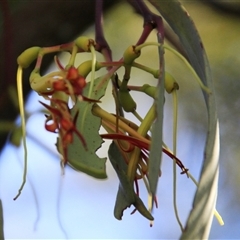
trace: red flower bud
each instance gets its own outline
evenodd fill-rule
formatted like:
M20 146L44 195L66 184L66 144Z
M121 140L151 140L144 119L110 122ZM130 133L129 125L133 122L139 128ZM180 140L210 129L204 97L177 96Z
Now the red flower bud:
M47 124L47 120L45 124L45 129L48 131L56 133L56 131L58 128L58 126L56 122L50 123L52 124Z
M57 80L59 81L55 81L53 84L53 86L54 90L59 91L65 91L67 89L66 86L66 85L63 80Z
M63 138L63 143L66 147L66 145L72 143L73 141L73 133L71 132L69 132L65 134Z
M79 76L78 71L75 67L70 67L68 70L67 74L66 79L70 80L74 80L74 79L78 78L78 74Z
M87 84L85 78L81 76L80 75L76 81L76 85L77 84L79 88L83 89L86 85Z
M60 120L60 122L61 128L62 128L67 131L72 128L72 122L71 122L68 120L63 118L63 119Z

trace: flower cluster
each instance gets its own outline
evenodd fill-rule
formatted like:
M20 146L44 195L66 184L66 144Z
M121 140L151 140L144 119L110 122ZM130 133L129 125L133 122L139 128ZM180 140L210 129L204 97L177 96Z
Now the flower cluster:
M78 136L85 148L87 148L85 139L79 131L76 126L77 116L78 118L78 113L72 118L69 108L66 102L58 99L52 99L51 102L51 106L48 105L42 102L39 102L48 110L49 110L50 115L46 115L47 120L46 118L45 126L46 130L54 133L58 133L59 135L59 144L58 148L60 153L62 153L63 157L63 164L67 164L67 151L68 145L72 143L73 141L73 135L74 133Z
M30 82L32 89L45 98L50 104L39 101L47 110L45 125L46 130L58 134L57 143L57 148L62 157L62 166L68 163L76 169L97 177L101 175L94 175L99 169L92 169L89 163L78 163L84 157L78 156L79 160L69 159L69 149L75 142L74 134L79 139L83 147L78 155L86 154L89 158L90 163L92 157L91 153L92 149L88 144L86 139L91 138L91 134L99 135L98 129L90 131L90 135L83 134L80 130L79 122L84 122L84 118L88 117L94 121L97 117L107 132L107 134L100 135L100 139L110 139L114 141L119 150L124 161L127 166L123 178L127 178L131 185L135 184L134 194L139 195L139 191L138 180L143 180L150 195L149 176L149 154L151 142L151 138L149 134L151 127L156 118L155 103L149 110L146 116L142 120L136 111L136 103L130 94L130 90L139 91L155 98L157 88L146 84L141 87L127 85L130 78L131 67L135 67L148 72L157 78L160 72L134 62L141 54L141 49L149 44L128 47L124 53L123 58L116 62L111 61L98 63L94 58L90 61L83 62L77 67L74 66L76 54L83 51L91 52L95 57L95 51L98 47L93 40L85 37L80 37L71 44L65 44L58 47L38 48L34 47L27 50L20 55L18 59L19 66L23 68L29 65L29 62L37 59L35 68L30 76ZM120 106L124 111L132 113L141 120L140 127L123 117L121 113L114 115L107 112L98 105L100 98L105 94L105 90L111 78L113 85L113 93L116 106ZM68 64L64 68L56 56L55 61L58 67L58 71L52 72L43 76L40 75L40 68L44 54L55 51L63 51L64 48L72 53ZM179 88L174 79L168 77L166 83L166 88L169 93ZM127 204L134 204L137 210L141 212L146 218L152 219L149 214L142 211L145 207L142 202L140 205L134 201ZM183 171L187 172L180 160L163 147L164 152L174 159ZM95 71L103 67L109 70L101 78L94 79ZM118 78L117 71L120 67L125 67L125 73L122 81ZM86 77L91 72L91 81L87 84ZM93 98L86 97L86 87L88 90L88 95ZM156 195L153 195L154 200L157 206ZM90 105L81 104L82 101L89 103ZM72 109L68 106L71 100ZM100 147L101 141L94 151ZM73 108L78 109L73 113ZM121 178L120 181L126 181ZM90 107L90 111L86 110ZM149 209L153 208L149 205Z
M66 163L75 169L86 173L97 178L106 178L105 161L93 154L102 145L102 139L112 140L118 150L113 153L110 158L114 158L112 164L117 161L115 170L121 172L118 176L123 187L118 196L124 196L126 202L122 204L118 197L116 201L116 218L121 219L121 214L129 205L134 205L136 210L148 219L153 220L151 213L154 201L157 208L156 190L152 190L151 185L156 183L157 179L161 174L159 163L151 162L160 170L153 173L149 167L151 161L150 156L150 148L152 141L152 126L157 118L155 100L143 119L137 112L137 104L131 96L131 91L137 91L147 95L156 100L157 87L146 84L142 86L129 85L132 66L148 73L158 80L163 73L158 69L154 69L140 64L135 61L140 57L142 49L150 45L162 47L160 43L145 43L127 47L120 61L112 61L109 53L104 57L110 61L102 62L97 62L95 50L102 50L93 40L85 37L81 37L70 44L44 48L35 47L28 49L19 56L18 61L20 69L26 67L36 59L36 65L30 76L30 87L50 103L40 102L47 110L45 125L46 130L58 134L56 147L62 158L62 168ZM57 71L41 76L40 71L41 64L44 54L66 50L72 54L68 63L64 68L56 56L55 61L59 71ZM100 100L104 95L110 80L112 84L112 91L116 108L116 114L110 114L100 107ZM175 166L178 165L184 173L188 176L188 171L176 155L176 130L174 130L173 145L173 152L162 143L158 147L173 160ZM172 95L176 110L177 108L177 96L176 92L179 88L178 84L170 73L164 72L165 91ZM140 199L139 180L143 180L150 198L148 210ZM76 68L75 63L76 53L91 52L93 56L92 60L83 62ZM132 113L141 122L139 126L124 117L124 111ZM107 73L95 79L95 71L105 67ZM121 81L118 77L117 70L121 67L125 70ZM99 134L100 125L106 130L107 134ZM176 127L177 113L175 113L173 122ZM91 74L91 80L87 83L86 78ZM87 128L81 128L87 124ZM93 123L97 126L89 126ZM121 159L117 158L120 153ZM25 114L21 114L23 119Z
M152 225L153 218L152 214L153 204L158 205L156 196L158 179L161 175L160 165L162 151L173 160L173 202L175 215L182 231L184 230L178 215L176 200L176 166L197 184L195 180L177 157L177 130L178 100L177 93L179 86L172 75L165 71L164 51L169 50L184 62L192 73L205 93L209 94L210 90L204 85L190 62L184 51L177 44L176 48L180 48L179 52L165 45L164 41L165 31L162 17L151 12L142 0L132 4L142 15L144 20L143 31L135 45L130 45L123 53L122 58L113 62L111 50L103 34L102 24L102 1L96 1L96 35L95 40L82 36L69 43L51 47L32 47L24 51L17 60L19 66L17 76L20 111L22 121L23 139L25 150L25 168L23 182L15 199L19 196L26 181L26 175L27 153L25 127L24 108L22 97L22 69L29 67L32 62L36 60L36 64L30 76L30 84L32 89L48 102L39 101L47 110L45 125L46 130L57 134L57 149L61 156L62 169L67 163L76 170L84 172L96 178L107 178L105 163L106 159L99 158L96 153L103 143L103 139L108 139L112 141L108 153L109 159L117 174L120 182L115 205L114 214L117 219L121 219L124 210L132 205L135 207L133 212L138 211L145 217L150 220ZM173 98L173 124L172 151L165 145L162 138L164 98L165 93L171 94ZM71 53L67 64L64 68L56 56L55 59L58 70L42 76L39 71L45 54L64 52ZM158 48L159 62L157 69L143 65L137 62L141 55L141 51L147 46L154 46ZM131 95L131 91L137 91L153 98L153 102L144 117L140 116L137 111L137 103ZM151 78L155 78L158 82L150 86L148 79L143 86L129 85L132 73L132 68L147 72ZM112 86L113 102L116 110L115 114L107 113L100 105L100 100L104 95L110 81ZM148 209L140 198L139 181L144 181L148 194ZM92 58L76 66L76 56L84 52L91 53ZM158 42L145 42L153 29L157 30ZM140 122L139 126L124 117L125 112L132 113ZM107 72L101 76L95 77L95 72L103 67ZM97 61L96 50L106 59L102 62ZM101 125L108 133L102 134L98 133ZM123 74L120 79L117 72L122 67ZM91 74L91 79L87 82L87 76ZM197 55L199 51L194 51Z
M78 111L74 117L71 115L68 103L70 97L74 103L82 97L83 90L86 85L86 81L84 77L79 74L77 69L73 66L67 69L64 69L57 59L58 66L60 70L56 76L52 76L51 77L52 73L49 74L50 76L47 75L43 77L51 84L51 88L47 87L46 91L39 91L38 94L43 96L46 99L50 101L49 105L40 101L41 104L49 111L49 115L46 115L46 119L45 126L46 130L51 132L58 133L59 136L58 141L58 151L62 154L63 160L63 165L67 164L67 153L68 145L73 142L73 135L74 133L78 136L82 143L85 148L87 149L86 141L76 126L76 122L78 117ZM40 78L38 81L42 80Z

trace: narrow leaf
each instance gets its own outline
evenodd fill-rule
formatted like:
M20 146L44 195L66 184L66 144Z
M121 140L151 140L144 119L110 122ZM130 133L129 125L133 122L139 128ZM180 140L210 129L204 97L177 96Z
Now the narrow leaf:
M123 215L123 211L127 208L131 206L133 204L139 212L149 220L153 220L153 218L149 211L146 208L142 201L135 193L133 187L130 182L127 176L127 165L122 156L117 146L114 142L112 142L109 148L108 154L109 158L109 159L117 174L120 182L117 195L116 200L114 211L114 215L116 219L121 220Z
M84 138L87 146L87 151L84 147L82 143L78 137L74 135L74 139L72 144L68 148L68 164L72 167L77 170L85 173L96 178L105 178L107 177L105 165L106 161L106 158L99 158L95 153L101 146L103 142L102 138L99 135L99 129L101 125L101 120L99 117L92 115L92 107L94 103L83 101L78 101L71 110L71 115L74 117L77 112L80 112L76 124L77 128ZM109 78L104 81L102 77L98 77L94 82L93 90L94 89L93 99L97 100L104 96L108 82ZM84 95L87 95L90 83L89 82L84 90ZM99 89L99 84L102 86Z
M150 189L153 196L153 199L156 194L157 187L159 176L159 170L161 166L162 152L162 144L163 120L164 98L164 80L165 76L164 71L164 64L163 49L161 46L159 49L159 70L160 68L162 73L160 76L158 82L157 94L155 102L156 106L156 115L157 117L155 123L153 124L152 135L151 145L149 158L149 162L148 173ZM160 38L159 41L160 43Z
M202 81L210 90L211 94L203 92L208 112L208 125L207 138L203 158L203 164L198 188L194 198L193 207L190 213L185 230L180 239L204 239L208 238L217 195L218 169L219 145L219 138L218 123L216 111L215 97L213 87L213 85L210 73L209 65L202 42L192 20L187 12L178 1L173 0L169 1L149 0L158 10L178 36L191 64Z

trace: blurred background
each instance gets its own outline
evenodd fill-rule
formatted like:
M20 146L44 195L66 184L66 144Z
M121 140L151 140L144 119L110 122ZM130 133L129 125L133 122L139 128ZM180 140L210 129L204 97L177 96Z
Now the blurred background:
M39 98L36 93L30 93L25 109L32 114L27 123L28 165L28 181L21 195L17 201L12 200L16 194L21 183L23 170L23 148L5 142L7 129L1 124L1 143L2 149L0 159L0 198L3 204L5 239L59 239L63 238L76 239L178 239L181 232L174 215L172 200L172 159L163 157L162 172L158 187L158 209L154 210L154 225L150 229L149 222L138 213L131 215L132 208L125 210L122 221L115 220L113 212L118 185L117 176L107 160L108 179L100 181L66 167L65 175L62 177L58 156L54 147L56 135L46 132L44 128L45 117L37 111L42 108L38 102ZM222 228L214 218L210 239L240 239L239 173L240 107L239 88L240 44L239 1L234 6L222 3L206 3L206 1L182 1L196 25L205 47L209 60L215 85L220 125L221 142L219 187L217 208L226 223ZM8 1L8 6L1 0L1 49L1 76L0 117L1 121L13 121L18 111L8 94L7 87L15 84L16 58L24 49L34 45L49 46L70 41L80 34L94 37L93 18L94 10L88 1L69 1L59 6L53 1L45 3L38 1L21 1L17 4L13 1ZM200 88L188 69L172 53L166 52L166 68L177 80L180 86L179 92L178 156L194 176L198 179L202 161L206 130L206 110ZM118 1L106 1L105 7L104 24L105 35L112 49L114 61L120 59L125 49L137 41L142 29L142 20L126 2ZM188 216L196 189L193 183L178 171L178 194L177 199L180 218L184 225ZM164 140L171 148L172 144L172 96L166 96L164 123ZM155 68L158 63L155 46L143 49L139 62ZM143 117L153 101L149 98L136 93L132 93L137 102L137 110ZM144 83L156 84L156 80L147 74L134 70L130 83L140 85ZM110 86L103 101L104 110L115 112ZM106 141L98 152L99 157L107 157L108 146L110 142ZM56 68L50 57L45 60L46 72ZM147 194L143 185L140 192L142 200L147 204ZM91 57L88 53L78 59L79 63ZM65 54L61 56L61 62L67 61L69 55ZM26 71L25 95L29 89ZM155 41L157 36L153 33L148 40ZM132 115L125 115L137 122ZM118 76L123 76L120 70Z

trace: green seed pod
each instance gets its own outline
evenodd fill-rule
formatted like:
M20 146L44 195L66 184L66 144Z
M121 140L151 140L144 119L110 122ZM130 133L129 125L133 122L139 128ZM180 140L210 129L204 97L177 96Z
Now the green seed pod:
M79 74L85 78L86 78L88 74L92 71L92 60L87 60L89 61L86 61L80 64L77 69ZM96 62L95 69L95 71L98 71L101 67L99 63L100 62Z
M166 72L165 73L165 90L169 93L170 93L174 90L178 90L179 89L179 85L178 84L174 78L170 73Z
M141 52L142 51L137 51L135 50L135 46L129 46L125 51L123 55L124 63L124 64L129 65L131 65L134 61L134 60L140 56Z
M89 38L85 36L80 36L82 37L78 37L74 42L78 48L82 49L85 52L89 52L90 50L90 45L95 45L95 41L94 40Z
M40 47L36 46L32 47L27 49L18 56L17 61L18 65L22 67L22 68L26 68L30 66L29 65L38 57L39 52L41 49Z
M150 84L145 84L141 87L141 91L148 95L149 96L153 98L155 98L157 89L157 87L153 86L148 85Z
M133 99L128 90L121 90L120 88L119 93L119 101L121 105L124 110L124 111L129 112L133 112L135 111L137 106L135 101Z

